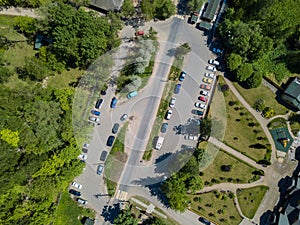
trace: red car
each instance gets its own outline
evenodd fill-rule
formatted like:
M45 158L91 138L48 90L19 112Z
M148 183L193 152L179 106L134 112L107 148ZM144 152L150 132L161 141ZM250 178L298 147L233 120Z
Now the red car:
M206 84L201 84L200 87L201 89L210 90L211 88L211 86Z
M143 36L144 35L144 31L138 31L134 34L137 36Z
M199 96L199 98L198 98L200 101L207 102L208 99L203 96Z

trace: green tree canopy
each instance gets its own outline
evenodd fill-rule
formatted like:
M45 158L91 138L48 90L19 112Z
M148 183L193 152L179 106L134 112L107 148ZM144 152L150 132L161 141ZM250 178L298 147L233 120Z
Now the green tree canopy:
M243 63L243 65L242 63L238 69L237 68L236 77L239 82L247 81L246 80L252 75L253 71L252 64L247 63Z
M131 210L128 206L126 209L122 210L120 214L114 219L114 224L119 225L136 225L138 224L138 220L134 218L131 212Z
M230 71L233 71L237 69L242 63L242 57L239 55L235 53L231 53L227 60L227 65Z
M127 17L133 16L135 12L135 7L134 9L133 1L131 0L124 0L122 7L122 10L121 11L124 16Z
M261 72L257 71L254 71L254 72L246 81L247 86L250 88L254 88L259 87L262 81L263 76Z

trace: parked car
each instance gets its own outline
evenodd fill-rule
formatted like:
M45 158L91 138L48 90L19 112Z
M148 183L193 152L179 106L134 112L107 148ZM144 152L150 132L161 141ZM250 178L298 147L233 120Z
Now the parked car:
M133 97L137 96L138 92L136 91L132 91L134 92L130 92L127 96L128 100L129 99Z
M128 118L128 114L123 114L120 119L122 121L126 120Z
M166 120L170 120L170 119L172 115L172 110L168 110L166 113L165 118Z
M96 110L91 110L91 113L96 116L100 116L100 112Z
M204 90L201 90L200 93L200 95L207 96L209 95L209 92Z
M100 120L100 119L94 116L90 116L89 119L91 121L95 122L99 122Z
M117 100L116 97L113 97L111 101L110 107L113 108L115 108L117 104Z
M205 78L207 77L203 78L203 82L210 84L213 82L213 79L209 78Z
M195 107L203 109L205 109L206 105L202 103L198 102L196 102L195 105Z
M82 189L82 185L74 181L74 182L71 183L71 187L72 186L78 189Z
M83 154L81 154L77 157L81 160L86 160L87 159L87 155Z
M208 220L202 217L201 218L200 216L199 221L205 224L206 225L211 225L211 222Z
M100 161L105 161L108 153L107 151L102 151L102 152L100 156Z
M144 35L144 31L138 31L134 34L137 36L143 36Z
M119 124L117 123L116 122L113 126L112 131L113 134L116 134L117 133L119 128Z
M204 76L210 78L214 79L215 78L215 74L211 73L204 73Z
M164 133L166 133L168 127L168 123L163 123L161 128L161 132Z
M181 84L176 84L174 91L175 94L178 94L180 92Z
M221 64L216 60L212 59L211 59L207 62L210 64L215 65L217 66Z
M215 53L218 54L222 54L223 52L224 51L218 48L215 47L211 50Z
M210 90L211 88L211 86L206 84L202 84L201 83L200 88L206 90Z
M214 72L216 72L216 67L214 66L210 65L205 68L208 70Z
M107 146L111 147L112 146L115 139L115 137L113 136L109 136L107 142Z
M200 116L203 116L204 112L199 110L196 110L196 114Z
M80 198L77 198L76 201L81 204L83 205L87 205L88 203L88 201Z
M199 98L198 99L203 102L207 102L209 100L207 98L203 96L199 96Z
M183 81L185 79L186 73L183 71L182 71L179 77L179 81Z
M170 102L169 105L172 109L175 105L176 99L175 97L172 97Z
M183 137L187 140L198 140L198 136L190 135L186 135Z
M82 147L82 151L83 153L87 153L88 151L89 144L88 143L84 143Z
M100 164L97 169L97 174L100 175L102 174L104 169L104 165Z
M81 196L81 193L78 191L71 189L70 188L69 193L76 196Z
M96 110L97 109L101 109L102 106L104 101L103 99L99 99L99 101L98 99L95 105Z

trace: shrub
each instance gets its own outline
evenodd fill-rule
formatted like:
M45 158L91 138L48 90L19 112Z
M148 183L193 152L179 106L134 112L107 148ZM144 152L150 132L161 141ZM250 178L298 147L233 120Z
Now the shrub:
M232 166L230 165L222 165L221 168L222 172L230 172Z
M199 197L194 197L193 200L195 202L197 202L199 199Z
M229 101L229 104L228 102L229 106L233 106L237 104L237 102L235 101Z
M230 199L231 197L231 199L235 197L234 193L233 192L229 192L229 194L228 195Z

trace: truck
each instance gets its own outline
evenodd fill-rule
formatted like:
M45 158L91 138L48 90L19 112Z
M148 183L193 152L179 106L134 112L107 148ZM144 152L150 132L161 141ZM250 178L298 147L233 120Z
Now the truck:
M164 137L159 136L156 143L155 149L160 150L162 146L164 139Z

